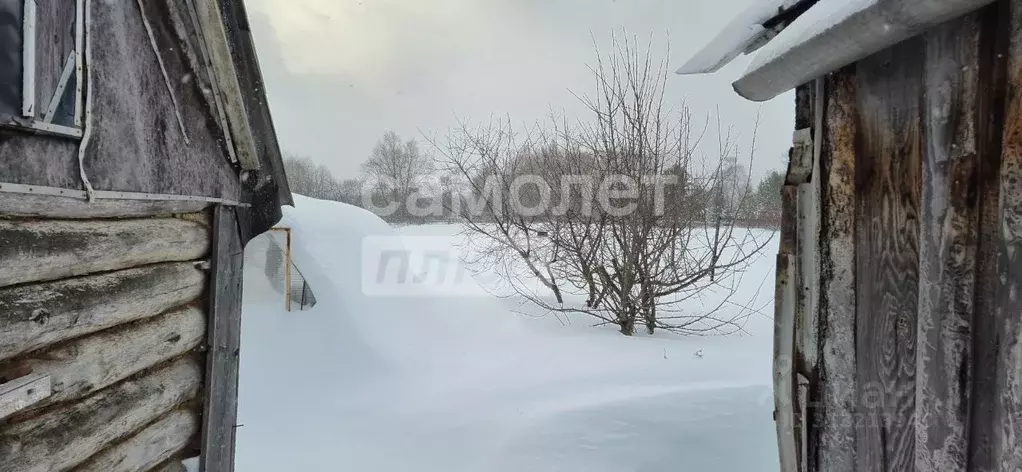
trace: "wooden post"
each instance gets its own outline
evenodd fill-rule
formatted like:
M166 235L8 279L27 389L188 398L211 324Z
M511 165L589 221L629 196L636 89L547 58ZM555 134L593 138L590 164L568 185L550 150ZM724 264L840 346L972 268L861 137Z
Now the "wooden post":
M828 76L825 84L826 96L824 106L824 136L820 159L821 164L819 229L820 236L818 281L821 300L818 318L818 332L822 334L817 360L819 370L828 377L820 385L813 413L813 431L808 441L815 444L815 462L810 471L854 471L856 449L853 419L857 384L855 350L855 256L854 247L856 144L857 131L854 70L843 70Z
M798 458L796 449L794 403L794 338L796 309L795 243L797 227L796 222L796 200L797 188L793 185L786 185L781 189L783 220L781 231L781 242L776 261L776 270L773 380L775 405L774 418L776 425L781 470L790 471L798 471Z
M291 266L291 233L289 228L285 228L284 231L286 235L285 260L286 306L286 311L292 311L292 289Z
M286 227L275 227L270 229L271 232L282 232L285 236L285 244L283 249L284 255L284 266L285 286L283 291L285 296L285 308L287 312L292 311L292 277L291 244L292 240L291 235L291 229Z
M208 472L234 471L235 428L237 413L241 313L242 301L242 274L244 256L234 207L219 205L214 209L213 228L212 269L210 297L207 364L202 432L202 456L200 460L200 470Z

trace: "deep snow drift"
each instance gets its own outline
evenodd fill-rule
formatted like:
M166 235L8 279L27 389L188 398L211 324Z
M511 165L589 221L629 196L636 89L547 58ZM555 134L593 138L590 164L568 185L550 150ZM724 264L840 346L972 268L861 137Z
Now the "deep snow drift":
M772 412L770 321L754 316L747 327L753 336L720 338L682 338L671 335L625 338L610 328L593 328L577 322L570 326L515 314L506 300L478 293L455 295L382 295L366 289L364 274L372 270L363 259L366 241L399 236L413 249L422 238L458 240L452 226L407 227L398 232L370 213L354 207L295 196L297 208L286 208L281 226L292 227L293 257L319 301L310 311L284 312L282 299L259 269L246 264L239 411L236 463L238 471L467 471L594 471L772 471L778 469ZM753 286L773 273L772 248L750 273Z

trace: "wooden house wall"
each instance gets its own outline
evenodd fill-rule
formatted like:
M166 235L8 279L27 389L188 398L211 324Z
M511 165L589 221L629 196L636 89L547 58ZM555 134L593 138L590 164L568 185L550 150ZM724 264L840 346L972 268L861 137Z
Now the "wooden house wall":
M84 169L94 189L103 190L214 197L241 201L241 184L225 149L223 131L210 106L209 76L203 62L190 14L182 2L167 0L138 1L134 0L97 1L91 1L90 35L92 54L92 134L84 159ZM1 129L0 137L0 183L15 183L83 190L78 159L79 140L55 138L17 130ZM75 9L75 1L39 0L39 29L43 32L55 29L47 27ZM145 26L141 9L145 7L145 16L152 28L177 104L172 99ZM64 60L43 60L51 54L40 49L39 77L58 76ZM47 36L38 40L41 49L54 43ZM179 126L175 110L180 112L185 132ZM45 95L46 82L40 84L40 93ZM65 15L51 14L54 8Z
M52 395L0 421L0 471L151 471L199 453L207 357L206 353L211 249L213 239L210 209L188 214L135 215L125 219L122 206L102 203L74 219L0 215L0 346L0 377L13 378L32 372L51 376Z
M778 304L778 352L792 352L789 369L779 361L775 374L780 397L793 399L778 409L781 458L798 458L786 470L831 471L874 470L978 471L1022 469L1022 260L1018 260L1022 242L1022 55L1022 0L1005 0L934 29L825 77L819 102L810 83L797 90L797 124L818 139L810 180L786 184L782 244L778 270L778 294L794 286L790 315ZM784 320L792 320L793 336L784 336Z

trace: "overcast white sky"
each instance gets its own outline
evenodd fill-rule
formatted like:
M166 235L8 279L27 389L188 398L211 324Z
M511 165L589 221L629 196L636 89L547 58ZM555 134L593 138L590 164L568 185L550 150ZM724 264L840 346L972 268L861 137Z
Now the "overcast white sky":
M248 0L249 12L281 147L285 152L305 155L330 167L340 177L353 177L383 132L391 129L409 139L448 129L455 117L486 121L493 115L509 114L518 122L535 122L553 109L571 114L578 110L578 102L569 91L590 92L593 80L586 66L594 62L593 38L605 45L614 32L653 38L658 46L670 45L672 71L754 0ZM733 92L730 83L744 71L747 59L741 58L712 76L669 76L667 96L679 105L683 99L698 116L717 112L741 134L747 149L757 114L760 119L753 176L781 167L793 132L793 95L789 93L763 104L744 101Z

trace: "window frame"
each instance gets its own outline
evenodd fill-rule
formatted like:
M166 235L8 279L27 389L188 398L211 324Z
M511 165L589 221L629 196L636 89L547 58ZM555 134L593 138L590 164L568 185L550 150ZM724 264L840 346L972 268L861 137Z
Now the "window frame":
M80 139L84 136L83 115L85 97L83 93L85 30L84 18L85 0L75 0L74 39L74 48L65 60L52 97L46 104L37 103L36 77L38 73L36 65L38 25L37 10L37 0L23 0L21 57L22 71L21 104L20 115L0 115L0 127L19 130L28 130L49 135ZM75 88L73 96L73 126L53 123L54 116L66 92L72 76L75 77ZM43 0L63 2L67 0ZM45 106L41 111L40 105Z

